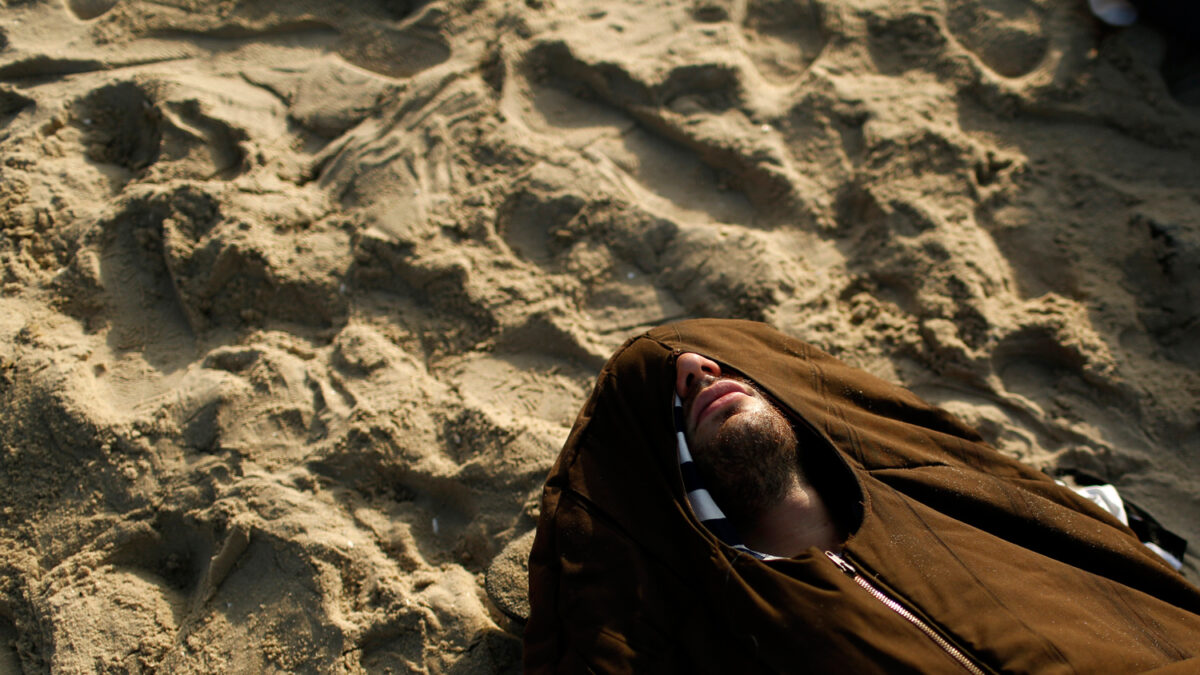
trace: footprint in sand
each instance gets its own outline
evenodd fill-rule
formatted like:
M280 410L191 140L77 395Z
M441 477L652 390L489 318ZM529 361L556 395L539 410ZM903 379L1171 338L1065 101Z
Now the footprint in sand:
M963 46L975 54L986 66L1002 76L1012 78L1021 77L1035 70L1045 57L1048 47L1048 39L1040 33L1041 10L1028 0L947 0L947 20L950 31Z
M163 133L162 115L142 87L132 82L118 82L92 91L75 105L74 117L83 128L88 157L94 161L122 166L132 171L144 168L158 159Z
M371 26L349 36L337 50L341 56L354 65L392 78L407 78L446 61L450 55L450 49L439 36L419 30Z
M66 4L69 10L78 18L85 21L96 18L104 14L110 10L117 4L118 0L66 0Z
M162 587L174 589L185 596L191 593L201 581L209 559L214 551L214 538L210 532L187 521L183 516L173 513L159 514L155 522L134 524L113 535L116 540L105 561L117 568L130 570Z
M821 52L827 41L819 5L811 0L748 0L745 9L742 29L746 42L746 51L762 75L769 81L781 84L791 81L804 72Z
M46 589L37 602L52 628L45 633L57 650L56 658L79 665L80 670L103 670L101 664L112 663L111 654L123 654L114 670L142 672L150 664L160 664L174 649L202 581L211 586L212 568L221 562L219 555L209 564L214 548L212 534L189 523L179 514L164 514L153 523L136 523L122 526L111 535L106 555L98 560L86 554L64 562L50 574Z
M163 139L159 161L174 162L180 175L198 178L224 177L229 179L245 170L246 151L241 144L248 137L245 131L209 113L201 101L194 98L167 100L160 107L159 113L164 119Z
M34 104L33 100L11 90L0 88L0 129L5 126L19 113L27 107Z
M246 170L246 151L242 143L248 139L248 132L214 113L205 96L194 88L183 88L170 92L154 84L127 81L106 85L94 90L76 102L72 110L73 124L80 129L84 152L92 162L120 166L132 172L167 171L174 178L230 178ZM17 113L26 103L0 89L0 119Z
M993 368L1007 391L1024 396L1036 402L1045 398L1045 392L1062 391L1064 379L1070 378L1082 383L1089 356L1077 346L1069 345L1053 328L1035 325L1022 328L1002 338L995 348L992 357ZM1102 394L1098 388L1095 393Z
M385 2L384 3L393 15L406 14L404 21L396 23L369 23L358 26L344 34L337 50L342 57L352 64L382 75L395 78L407 78L447 61L452 53L440 29L445 14L436 6L429 6L409 15L408 3Z

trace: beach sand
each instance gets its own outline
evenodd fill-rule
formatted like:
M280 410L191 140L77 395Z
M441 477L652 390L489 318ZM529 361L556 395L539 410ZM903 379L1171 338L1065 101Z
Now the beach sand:
M1149 28L1104 29L1081 2L1045 0L612 0L295 1L239 0L5 0L0 30L0 672L374 672L483 673L519 671L519 629L488 602L483 580L489 561L535 525L541 485L603 360L630 335L661 322L704 315L762 320L940 404L975 425L999 449L1043 469L1077 469L1106 479L1195 545L1200 536L1200 110L1174 98L1161 73L1165 42Z

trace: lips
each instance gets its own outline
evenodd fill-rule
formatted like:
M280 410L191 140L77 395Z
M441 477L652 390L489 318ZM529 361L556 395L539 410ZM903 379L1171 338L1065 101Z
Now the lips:
M750 395L746 388L740 383L735 380L727 379L722 379L717 381L700 391L694 399L690 413L692 429L696 429L703 420L723 405L723 401L728 397L740 395L745 396Z

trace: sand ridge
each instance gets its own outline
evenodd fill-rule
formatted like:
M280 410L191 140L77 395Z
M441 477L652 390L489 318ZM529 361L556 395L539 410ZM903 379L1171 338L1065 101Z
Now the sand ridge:
M1040 467L1078 468L1110 480L1175 531L1200 543L1197 309L1200 305L1200 112L1175 100L1161 80L1162 40L1148 29L1104 30L1080 4L1038 0L858 1L676 0L585 3L574 0L300 1L7 0L0 22L0 516L0 672L515 672L520 666L516 629L484 594L483 571L504 546L533 528L541 483L603 359L634 331L691 315L763 319L961 414L1002 450Z

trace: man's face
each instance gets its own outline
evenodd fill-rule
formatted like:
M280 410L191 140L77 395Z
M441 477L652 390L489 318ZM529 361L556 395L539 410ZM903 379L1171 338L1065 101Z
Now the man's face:
M682 354L676 368L685 374L677 380L677 389L684 406L685 432L689 446L693 448L710 445L720 429L735 416L759 413L772 406L752 384L740 378L721 375L719 368L713 373L709 364L716 364L695 353ZM692 362L701 359L705 359L704 369L694 368Z
M678 356L676 390L683 403L686 439L693 457L712 490L730 501L728 508L753 511L765 505L798 469L795 434L786 418L752 383L739 377L723 375L719 364L698 354L686 353Z

